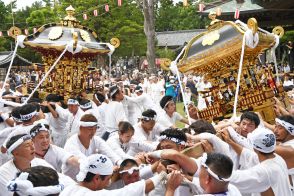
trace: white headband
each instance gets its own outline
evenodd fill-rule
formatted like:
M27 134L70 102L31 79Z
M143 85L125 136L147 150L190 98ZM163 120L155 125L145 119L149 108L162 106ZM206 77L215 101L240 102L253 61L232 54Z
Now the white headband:
M127 173L131 175L132 174L135 172L139 171L139 167L133 167L127 170L125 170L119 171L120 174L124 173L128 172Z
M157 116L156 115L153 117L141 116L140 119L145 121L156 120Z
M228 182L230 181L230 178L223 178L219 176L210 169L206 164L207 157L207 153L203 153L201 161L201 164L207 171L212 177L219 181Z
M68 99L67 104L68 105L79 105L79 102L77 100L73 99Z
M28 114L22 115L20 114L22 122L23 121L30 120L32 118L39 113L36 111L33 112Z
M169 103L173 102L172 98L171 100L170 100L164 105L163 109L166 108Z
M15 122L20 122L18 123L22 122L22 120L18 118L12 116L12 117Z
M185 145L186 143L186 142L177 138L171 137L169 137L165 135L161 135L159 138L160 143L162 140L170 140L176 143L177 144L181 145Z
M141 88L134 91L137 93L138 92L143 92L143 89Z
M275 118L275 121L282 126L292 135L294 135L294 125L293 125L290 123L285 121L278 118Z
M99 125L96 123L98 122L90 122L80 121L79 125L80 123L80 127L91 127Z
M88 102L82 105L80 105L80 108L83 109L88 109L92 108L92 103L90 102Z
M7 150L7 154L11 155L13 150L14 150L19 146L25 141L31 139L31 136L27 134L25 135L20 138L10 146Z
M45 126L43 123L40 123L35 126L40 126L37 128L32 132L30 134L32 138L36 136L40 131L45 131L49 132L49 131Z
M117 87L115 88L114 89L111 93L110 91L110 97L111 97L120 89Z
M29 175L27 172L22 172L19 176L19 177L14 180L10 181L7 186L8 190L12 192L16 192L19 195L26 196L30 195L31 196L43 196L55 194L59 194L64 188L64 185L61 184L49 186L44 186L34 187L31 181L27 180L27 179Z
M88 172L95 174L104 175L112 175L113 171L113 165L111 161L107 156L100 154L94 154L92 155L87 157L87 158L79 160L80 164L80 170L76 177L77 181L81 182L85 179Z

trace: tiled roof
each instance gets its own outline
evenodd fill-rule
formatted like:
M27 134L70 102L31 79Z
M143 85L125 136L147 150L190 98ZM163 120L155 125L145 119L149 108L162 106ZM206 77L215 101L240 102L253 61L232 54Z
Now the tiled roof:
M157 42L157 46L163 47L167 46L170 47L174 47L183 46L185 42L189 42L193 37L206 30L204 29L195 29L193 30L187 30L175 31L157 32L156 35Z
M234 13L237 7L237 4L235 0L234 0L227 2L221 5L208 9L203 11L204 14L208 14L211 11L216 11L216 8L220 7L222 11L222 15L224 13ZM242 12L243 11L255 11L253 10L259 11L263 9L260 5L252 3L252 1L250 0L245 0L243 4L241 6L239 10Z

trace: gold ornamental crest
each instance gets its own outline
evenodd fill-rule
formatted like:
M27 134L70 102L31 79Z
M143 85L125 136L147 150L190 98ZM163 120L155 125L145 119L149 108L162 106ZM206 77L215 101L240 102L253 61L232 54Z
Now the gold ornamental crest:
M90 42L91 41L89 33L86 31L81 29L80 32L81 37L83 41L88 42Z
M62 27L55 27L51 29L48 35L48 38L51 40L56 40L58 39L62 36L63 32Z

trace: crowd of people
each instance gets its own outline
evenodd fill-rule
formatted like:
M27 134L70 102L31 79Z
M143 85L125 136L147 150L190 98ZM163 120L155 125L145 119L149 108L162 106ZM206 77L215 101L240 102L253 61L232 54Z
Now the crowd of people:
M205 78L189 75L182 78L184 86L184 96L180 96L179 81L173 75L160 72L156 74L146 75L135 71L129 76L123 75L119 78L110 78L102 75L95 83L95 91L90 94L85 90L70 96L66 101L62 95L48 93L43 100L36 92L28 101L24 93L21 81L12 89L9 83L0 83L0 88L5 87L0 97L7 102L0 104L0 195L59 195L63 196L86 195L147 195L151 196L194 195L277 195L290 196L294 194L293 186L294 174L294 100L292 86L288 92L290 105L287 107L275 97L275 109L277 117L274 124L270 124L262 119L261 115L250 111L244 112L239 118L219 121L216 125L199 118L199 111L207 106L198 92L213 87ZM176 102L184 99L189 116L183 116L176 109ZM192 150L200 150L200 156L188 156L184 151L188 148ZM178 121L185 123L185 128L178 128ZM18 105L14 102L27 104Z

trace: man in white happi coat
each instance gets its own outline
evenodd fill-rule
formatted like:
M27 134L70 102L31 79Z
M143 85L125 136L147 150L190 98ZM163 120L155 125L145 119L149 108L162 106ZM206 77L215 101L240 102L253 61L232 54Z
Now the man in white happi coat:
M131 147L129 152L128 153L129 155L134 156L138 153L141 152L147 152L151 151L155 149L158 143L157 138L158 140L159 134L165 129L158 123L157 122L157 115L155 111L151 109L150 109L143 112L140 118L140 122L135 125L134 128L135 130L133 138L129 142Z
M172 96L165 96L161 99L160 104L160 105L163 110L158 115L161 117L159 118L158 119L158 123L160 123L165 129L168 128L172 127L175 128L176 126L176 122L178 121L182 122L186 124L189 124L188 120L182 116L177 112L176 111L176 105L174 101Z
M79 183L66 188L64 190L59 196L69 196L67 195L76 196L81 196L85 195L90 196L108 195L115 196L127 195L132 196L143 196L151 190L158 184L159 184L164 177L163 174L155 176L147 180L143 180L136 182L130 184L120 189L112 190L108 190L104 189L111 183L111 177L113 173L113 165L111 161L107 156L100 154L95 154L88 157L81 161L79 174L77 175L77 179Z
M69 153L74 155L80 159L84 159L89 156L96 153L102 153L107 155L111 160L115 164L120 164L121 160L112 150L103 139L95 135L97 128L97 119L93 115L89 114L85 114L81 119L79 125L80 123L80 128L79 132L75 134L70 138L67 141L64 148ZM75 179L76 174L79 172L79 168L68 165L63 165L63 172L67 175Z
M111 87L110 88L110 96L111 100L107 106L107 111L105 114L105 124L106 132L103 134L102 138L105 140L107 140L109 136L110 137L112 133L116 132L118 129L118 123L121 121L127 121L127 116L126 116L122 102L124 98L123 92L121 90L118 86L113 86Z
M41 105L45 106L48 111L44 112L45 118L48 122L50 124L50 128L52 132L51 134L52 138L54 144L62 148L64 147L67 137L68 131L66 127L68 120L68 111L65 109L61 107L60 99L58 95L53 94L49 94L46 98L46 102L45 100Z
M83 116L84 112L80 109L78 100L75 98L69 98L67 102L68 108L68 113L67 111L68 118L67 125L66 123L66 128L69 133L68 132L68 137L69 137L79 132L79 126L80 118Z
M86 99L83 99L79 101L80 107L84 112L86 114L92 114L97 120L98 121L98 125L97 129L96 134L101 137L103 132L105 131L104 123L103 125L101 118L102 120L101 115L96 104L90 100ZM104 114L103 115L104 117Z
M12 155L13 159L7 162L0 167L0 185L1 195L9 196L13 194L7 190L7 183L15 178L17 173L31 167L40 165L50 167L54 169L51 165L44 160L37 158L35 158L34 145L29 134L22 134L14 136L8 141L7 146L7 150L8 154ZM60 182L66 186L74 182L66 176L59 174Z
M243 165L244 170L235 170L232 175L230 179L231 183L238 187L241 193L250 193L252 196L264 194L275 195L292 195L290 182L289 181L288 171L286 163L278 154L274 153L276 145L276 138L273 132L265 128L257 128L250 136L250 141L253 147L254 151L243 147L241 150L240 160L240 164Z
M77 167L79 166L78 159L63 149L53 144L50 144L50 140L49 125L45 123L47 122L43 122L37 124L31 129L30 134L35 147L35 156L39 158L43 159L53 166L56 171L61 172L62 163L63 164L67 164L72 165Z
M135 91L135 93L134 97L124 96L128 104L128 118L130 122L134 124L137 123L143 111L147 110L148 109L158 110L158 108L153 102L151 98L148 94L144 93L143 94L143 89L141 86L137 86L134 91Z
M212 87L211 83L207 80L206 76L203 76L202 80L196 84L197 91L199 92L198 99L198 109L201 110L205 109L210 105L207 105L207 104L204 97L203 98L203 94L206 90L207 92L211 87L212 89ZM211 96L207 97L207 102L210 103L211 101L211 97L209 97Z
M204 153L202 157L195 159L189 157L176 150L171 149L162 150L156 151L149 153L149 156L174 161L179 165L181 169L189 174L194 176L192 182L189 180L184 178L182 184L188 185L192 189L192 193L196 195L203 195L208 196L212 195L223 196L229 195L230 196L241 196L240 192L235 186L230 183L230 178L233 168L233 164L231 159L227 156L220 153L212 153L208 154ZM169 187L169 184L167 184L166 196L171 196L175 194L178 186L173 187Z

